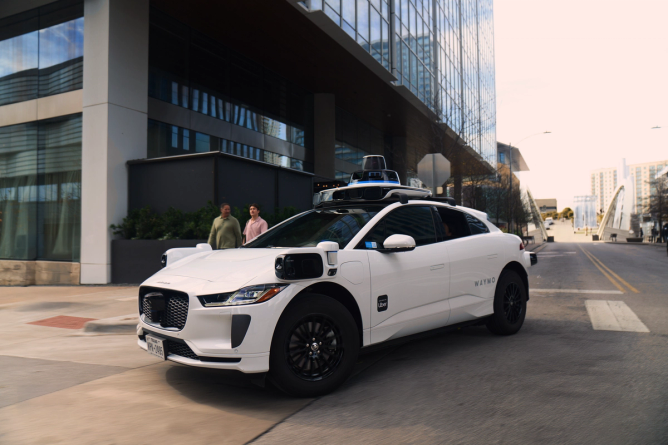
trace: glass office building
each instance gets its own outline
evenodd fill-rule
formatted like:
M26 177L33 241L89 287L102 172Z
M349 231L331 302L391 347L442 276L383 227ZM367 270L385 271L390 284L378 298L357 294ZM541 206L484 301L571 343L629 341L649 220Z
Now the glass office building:
M81 230L81 156L82 114L77 113L49 119L38 120L0 127L0 259L33 260L79 261ZM83 34L84 22L82 1L62 1L26 11L0 20L0 106L40 99L82 89L83 79ZM13 112L4 107L5 118Z
M488 172L496 161L492 0L276 0L269 2L213 2L206 0L24 0L4 3L0 11L0 284L102 284L111 282L117 266L111 248L117 240L109 226L121 223L130 211L150 206L154 211L196 211L211 203L227 202L240 209L255 201L266 213L287 208L310 209L314 191L347 182L366 155L383 155L404 182L419 186L417 164L426 153L440 152L452 157L456 191L464 176Z
M322 11L375 58L377 62L396 77L396 84L404 86L436 114L437 118L457 134L485 160L492 164L496 161L496 114L492 0L309 0L300 3L310 11Z

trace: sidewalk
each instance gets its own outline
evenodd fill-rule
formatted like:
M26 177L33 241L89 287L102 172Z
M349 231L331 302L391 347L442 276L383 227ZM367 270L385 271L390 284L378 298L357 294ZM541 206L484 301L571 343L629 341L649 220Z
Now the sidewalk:
M226 443L245 444L309 403L311 399L294 399L273 391L255 388L245 376L214 370L191 368L155 358L138 347L135 331L122 333L105 330L112 326L136 324L138 287L133 286L33 286L29 287L0 287L0 368L3 372L0 387L0 443L35 444L39 443L62 444L186 442L192 444ZM89 332L83 326L98 326Z

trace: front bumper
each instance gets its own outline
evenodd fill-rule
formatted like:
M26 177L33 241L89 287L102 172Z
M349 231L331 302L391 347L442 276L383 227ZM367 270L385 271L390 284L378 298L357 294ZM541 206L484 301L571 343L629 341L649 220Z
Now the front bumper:
M188 293L188 306L186 322L182 329L165 328L146 319L144 315L140 315L137 328L138 346L147 351L145 337L147 333L166 339L174 346L172 354L168 352L167 359L182 364L210 368L238 370L247 373L265 372L269 370L269 353L274 330L280 316L289 302L303 287L293 284L267 302L247 305L209 308L203 307L195 295Z
M168 353L166 359L178 363L191 366L218 369L236 370L246 373L259 373L269 371L269 352L257 354L236 354L236 356L220 355L212 357L198 356L192 358L183 356L176 353ZM142 327L138 327L138 339L137 343L139 347L146 351L147 349L145 338L146 333L152 334L170 341L179 340L154 331L144 331ZM188 342L183 342L188 345L192 352L196 354Z

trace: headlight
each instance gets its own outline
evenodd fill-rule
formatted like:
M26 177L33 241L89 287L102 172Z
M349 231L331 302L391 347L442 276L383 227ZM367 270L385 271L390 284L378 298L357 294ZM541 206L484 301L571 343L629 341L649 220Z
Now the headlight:
M235 292L214 294L199 296L198 297L203 306L208 307L230 306L250 304L263 302L272 298L288 286L284 284L267 284L245 287Z

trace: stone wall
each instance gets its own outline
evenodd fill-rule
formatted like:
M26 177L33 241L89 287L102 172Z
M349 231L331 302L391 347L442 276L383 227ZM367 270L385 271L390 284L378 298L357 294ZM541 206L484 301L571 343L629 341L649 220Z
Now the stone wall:
M76 285L80 284L80 263L62 262L40 261L0 260L0 285L11 286L46 285Z

